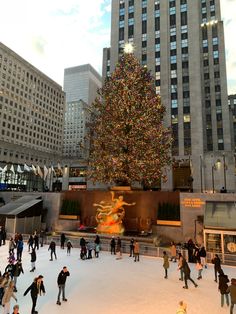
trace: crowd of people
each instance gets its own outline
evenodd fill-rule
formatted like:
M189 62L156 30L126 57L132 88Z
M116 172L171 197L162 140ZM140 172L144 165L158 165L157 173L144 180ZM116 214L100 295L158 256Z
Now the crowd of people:
M17 234L9 239L8 244L8 257L6 266L4 270L0 271L0 303L3 307L3 314L19 314L20 308L18 304L14 305L11 312L11 298L17 302L17 283L20 277L24 276L24 270L22 262L22 255L24 248L24 243L27 245L28 253L30 254L31 268L30 272L36 271L37 252L40 246L44 246L44 241L40 235L44 233L40 233L36 230L33 234L29 236L28 240L24 242L21 234ZM184 282L183 289L188 289L189 280L197 289L198 285L191 275L191 269L188 263L195 263L197 280L202 280L204 271L207 269L206 252L204 246L199 247L190 240L188 248L188 261L177 248L173 241L168 250L163 251L163 258L164 278L168 280L168 271L171 265L176 265L180 274L179 280ZM221 261L219 256L216 253L211 262L214 266L214 280L218 285L217 286L221 296L220 303L223 308L225 301L227 306L230 306L230 314L233 314L233 309L236 302L236 279L232 278L230 281L227 275L223 272ZM97 234L94 240L85 240L84 236L80 240L80 257L82 260L94 258L98 258L101 247L101 240ZM32 303L31 314L38 314L36 308L38 296L46 294L46 291L43 281L43 275L37 275L34 279L31 285L25 291L23 295L25 296L30 292ZM61 306L63 302L67 302L65 291L65 286L67 278L71 274L65 265L60 271L57 278L58 294L56 304ZM122 259L122 245L121 238L112 236L110 242L110 254L116 255L116 259ZM131 238L129 246L129 257L132 257L134 262L140 262L140 246L137 239ZM60 239L60 247L63 251L66 247L66 255L70 255L73 247L71 241L62 233ZM57 259L56 248L56 243L53 239L49 244L48 249L50 252L50 261ZM180 301L176 314L187 313L187 306L184 301ZM6 245L6 240L1 235L1 245Z

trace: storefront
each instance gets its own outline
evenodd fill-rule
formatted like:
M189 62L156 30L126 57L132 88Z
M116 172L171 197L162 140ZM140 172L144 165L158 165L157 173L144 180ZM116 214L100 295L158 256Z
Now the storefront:
M236 202L211 201L207 201L205 206L204 225L204 244L207 251L213 254L218 253L222 258L222 262L228 264L235 264L236 260Z

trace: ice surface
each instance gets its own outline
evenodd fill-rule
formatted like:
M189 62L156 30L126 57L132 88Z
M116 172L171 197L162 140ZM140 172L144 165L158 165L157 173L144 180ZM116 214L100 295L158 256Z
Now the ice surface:
M25 247L23 254L23 266L25 273L19 277L17 285L18 292L16 293L21 314L31 314L31 300L30 293L24 297L23 293L37 275L43 274L46 292L45 296L39 296L36 308L40 314L48 314L61 313L70 314L74 313L85 314L163 314L176 313L179 300L184 300L188 306L187 314L208 314L229 313L229 309L225 306L220 308L220 294L218 290L218 286L214 281L214 273L212 265L203 270L203 279L197 282L200 286L196 289L190 281L188 290L183 289L183 282L179 281L179 273L177 269L177 263L170 262L169 278L164 280L164 271L162 265L162 259L140 256L140 262L135 262L127 255L123 255L122 259L118 260L107 252L100 252L99 259L79 260L79 249L72 249L71 257L66 255L66 251L57 247L58 260L50 261L48 245L37 250L36 272L31 273L30 256ZM66 296L69 302L62 302L62 306L56 305L58 289L57 284L57 276L63 266L68 266L71 276L67 278L66 289ZM0 247L0 270L4 270L7 263L8 245ZM236 276L236 268L224 266L223 269L230 279ZM193 279L197 281L197 272L193 264L190 264L192 270L191 274ZM15 303L14 299L11 300L11 309ZM0 307L0 314L4 309Z

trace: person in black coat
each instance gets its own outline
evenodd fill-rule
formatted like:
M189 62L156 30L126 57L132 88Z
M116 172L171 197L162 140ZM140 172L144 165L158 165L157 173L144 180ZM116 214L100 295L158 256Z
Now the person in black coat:
M36 303L37 303L37 299L38 295L41 295L41 293L45 294L45 290L43 282L43 277L44 276L40 275L39 276L35 278L32 284L28 287L24 293L24 295L25 297L30 290L31 294L32 302L32 307L31 314L37 314L38 312L39 311L35 311Z
M60 305L61 305L60 298L62 292L62 300L66 302L67 300L65 296L65 285L67 277L71 275L70 274L66 266L65 265L60 273L59 273L57 281L58 286L59 290L57 301L57 304Z
M130 253L129 257L133 257L134 255L134 240L135 239L131 238L130 243Z
M85 245L86 247L86 242L84 238L82 237L80 240L80 246L82 249Z
M64 233L62 233L60 239L61 245L61 249L64 249L64 245L65 245L66 238Z
M33 248L31 254L30 252L31 256L31 268L30 272L34 272L35 268L36 270L35 263L37 258L35 248Z
M200 249L199 254L199 258L200 256L201 263L203 266L203 267L207 268L206 256L207 254L206 255L206 250L204 246L203 245Z
M13 271L14 282L14 292L17 292L17 290L16 286L17 280L21 273L24 274L24 271L22 265L21 260L19 260L14 264L13 269L12 273Z
M116 242L114 236L113 236L110 243L111 254L116 254L115 247L116 249Z
M190 276L190 273L191 271L187 262L185 258L183 258L181 267L183 270L184 276L185 286L182 288L187 289L188 289L188 286L187 281L189 280L194 284L195 288L198 286Z
M34 243L34 247L36 250L36 247L38 251L39 247L39 238L37 232L37 230L34 235L34 239L33 237Z
M218 255L219 254L215 254L215 256L212 260L212 264L214 264L214 270L215 278L215 282L217 282L217 273L220 272L221 268L221 261Z
M219 277L218 275L219 283L218 288L221 294L221 307L223 307L224 303L224 295L225 297L227 306L229 306L229 296L227 292L228 286L228 284L227 284L229 281L228 276L224 274L223 270L221 269L219 272Z
M51 257L50 261L53 261L53 254L56 260L57 259L56 252L56 245L55 241L51 241L49 246L48 250L51 250Z

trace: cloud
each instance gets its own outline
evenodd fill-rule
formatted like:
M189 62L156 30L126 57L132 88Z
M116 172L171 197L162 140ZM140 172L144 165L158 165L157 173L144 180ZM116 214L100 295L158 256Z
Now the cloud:
M221 8L222 18L224 22L225 43L226 51L227 76L228 82L228 93L231 94L236 94L236 68L235 64L236 46L236 41L234 40L236 25L235 11L236 5L236 0L221 0Z

